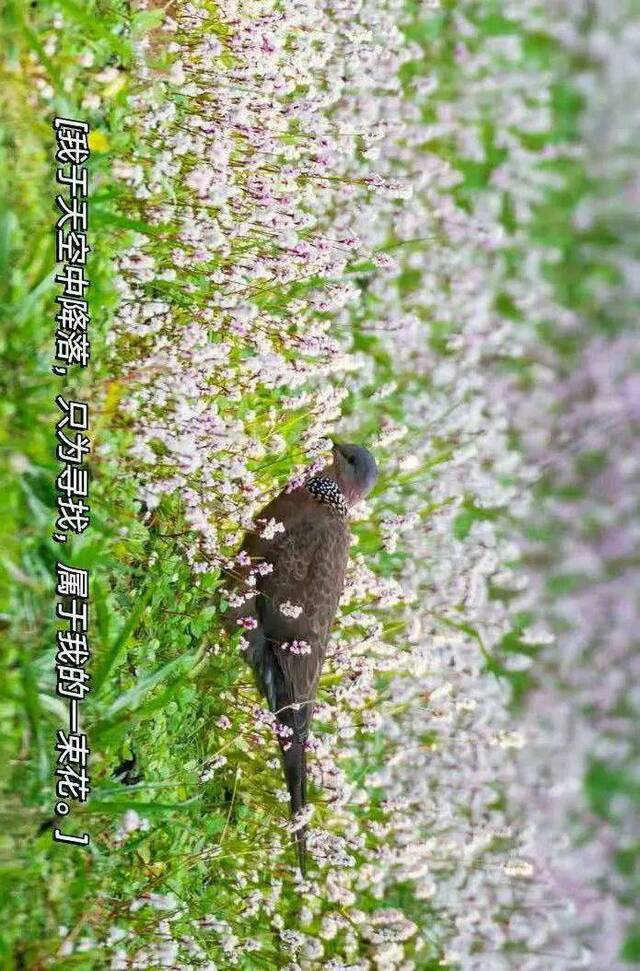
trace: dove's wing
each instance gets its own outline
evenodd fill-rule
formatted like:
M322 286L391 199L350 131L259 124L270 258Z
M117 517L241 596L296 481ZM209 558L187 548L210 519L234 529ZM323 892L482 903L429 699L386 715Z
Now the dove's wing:
M283 713L282 721L291 726L299 737L306 735L326 650L329 633L343 589L350 542L349 533L345 521L328 510L313 505L307 515L300 518L284 535L267 559L273 564L273 572L259 580L256 604L259 627L265 641L263 678L270 707L275 711L293 703L304 703L299 712L293 711L290 719ZM302 642L304 653L295 653L285 646L295 641ZM289 616L299 610L298 616Z

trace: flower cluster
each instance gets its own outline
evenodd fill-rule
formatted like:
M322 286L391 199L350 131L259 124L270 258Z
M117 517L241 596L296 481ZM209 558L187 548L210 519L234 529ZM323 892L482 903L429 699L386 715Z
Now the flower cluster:
M311 646L306 641L300 640L294 640L290 642L282 642L279 646L281 650L288 651L295 655L303 655L311 653Z
M309 772L329 802L308 837L319 884L292 907L276 876L244 896L263 936L246 937L232 915L201 927L218 936L225 961L236 963L271 933L291 954L291 966L410 968L430 962L471 971L556 971L580 965L584 919L573 920L571 894L558 876L562 829L530 771L568 738L553 678L584 672L588 638L626 596L628 577L600 588L602 606L570 601L573 650L521 721L515 722L510 685L530 664L529 647L557 656L545 625L520 624L517 658L501 652L514 636L510 602L520 592L530 613L544 601L539 583L517 571L528 554L521 533L533 514L532 485L546 467L572 482L576 458L552 447L555 425L543 421L558 373L552 353L535 339L545 319L570 337L578 322L560 303L546 270L560 257L548 243L531 243L536 212L562 183L559 169L574 162L580 147L553 136L553 77L535 47L546 34L533 2L506 3L499 30L486 27L484 5L465 0L441 17L411 22L401 0L348 0L338 3L200 0L171 11L159 31L173 61L165 73L154 68L147 37L140 45L131 123L147 133L138 155L116 166L147 234L139 233L121 259L120 309L111 342L119 379L118 418L132 435L127 468L137 477L146 519L171 523L178 508L185 526L174 542L198 576L234 565L260 572L247 557L229 558L255 514L277 490L298 486L325 463L328 434L340 419L342 435L372 445L383 471L380 493L359 512L349 573L316 714L319 733L309 739ZM581 453L608 452L598 510L609 495L625 512L615 523L603 521L599 552L608 560L628 557L630 507L621 502L637 471L632 458L609 452L612 430L619 431L638 403L626 337L585 350L585 370L566 385L558 420L565 443L585 438ZM237 718L245 730L221 759L263 764L270 720L241 695ZM595 741L583 718L565 707L581 728L580 754L564 778L571 795ZM569 530L566 573L591 569L590 549ZM597 700L610 720L622 687L612 675L599 681ZM410 885L411 909L371 908ZM275 831L260 861L285 858L289 847ZM575 42L575 27L559 13L555 28L563 44ZM170 961L199 966L174 936ZM617 382L616 405L601 412L607 378ZM566 524L574 513L556 499L549 511ZM629 642L620 634L607 658L624 654ZM262 537L274 538L282 524L262 522ZM283 616L299 617L301 605L279 604ZM304 655L309 646L295 640L282 648ZM205 765L200 781L209 781L218 763ZM536 393L512 377L526 372ZM237 892L255 878L242 870ZM290 730L277 726L285 749ZM551 726L542 731L538 704ZM300 929L316 921L318 935Z

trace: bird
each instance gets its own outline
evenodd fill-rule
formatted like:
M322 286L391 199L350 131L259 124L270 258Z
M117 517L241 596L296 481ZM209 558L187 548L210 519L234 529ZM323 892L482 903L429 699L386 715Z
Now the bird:
M293 836L297 851L297 861L301 876L306 877L306 826L295 818L306 805L306 743L330 631L343 590L351 542L347 519L349 508L367 496L377 481L378 469L372 454L362 445L333 442L331 463L296 486L294 481L254 517L255 529L247 531L240 549L241 569L234 571L231 587L245 584L244 601L226 611L225 624L230 632L241 627L247 643L245 655L255 677L256 686L275 716L275 727L295 826Z

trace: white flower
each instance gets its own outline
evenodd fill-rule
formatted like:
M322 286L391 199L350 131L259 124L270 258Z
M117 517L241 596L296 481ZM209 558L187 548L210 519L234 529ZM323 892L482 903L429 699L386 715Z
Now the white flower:
M287 600L279 605L279 610L283 615L294 619L299 617L303 611L303 607L299 605L295 605Z
M268 540L273 539L276 534L285 532L285 527L283 523L279 522L272 518L266 524L263 528L260 534L261 538L268 539Z

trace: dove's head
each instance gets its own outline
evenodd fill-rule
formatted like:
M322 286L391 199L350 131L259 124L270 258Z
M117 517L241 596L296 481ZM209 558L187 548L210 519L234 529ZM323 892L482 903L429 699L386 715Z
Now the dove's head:
M370 452L364 447L354 444L345 444L333 442L333 460L332 473L346 500L351 505L363 499L372 489L376 481L378 474L376 462Z

